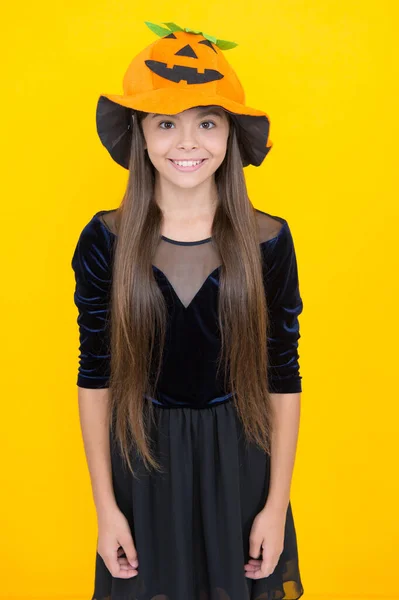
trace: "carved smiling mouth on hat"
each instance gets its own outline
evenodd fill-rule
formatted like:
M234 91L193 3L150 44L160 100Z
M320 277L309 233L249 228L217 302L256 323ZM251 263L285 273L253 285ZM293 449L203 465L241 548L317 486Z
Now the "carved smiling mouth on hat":
M190 84L201 84L221 79L223 76L219 71L211 69L205 69L203 73L198 73L196 68L178 65L174 65L173 68L168 68L165 62L164 63L152 60L146 60L145 63L154 73L166 79L177 83L183 80Z

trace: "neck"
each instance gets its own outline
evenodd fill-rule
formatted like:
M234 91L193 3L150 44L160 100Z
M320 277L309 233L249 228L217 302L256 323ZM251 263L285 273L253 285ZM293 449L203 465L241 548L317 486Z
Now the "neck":
M177 186L166 180L158 178L156 182L154 191L155 199L165 216L174 220L187 221L197 217L203 217L213 215L216 209L218 202L218 196L216 183L212 177L197 186L192 188L186 188Z

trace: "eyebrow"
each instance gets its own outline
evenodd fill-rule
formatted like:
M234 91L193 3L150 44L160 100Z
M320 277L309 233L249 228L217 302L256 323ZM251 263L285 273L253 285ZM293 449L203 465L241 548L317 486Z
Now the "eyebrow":
M213 115L211 116L221 117L221 111L214 110L210 109L210 110L203 111L202 110L200 116L199 114L199 118L204 118L202 117ZM160 114L156 113L152 115L152 119L159 117L169 117L178 118L180 117L176 114L172 115L166 114Z

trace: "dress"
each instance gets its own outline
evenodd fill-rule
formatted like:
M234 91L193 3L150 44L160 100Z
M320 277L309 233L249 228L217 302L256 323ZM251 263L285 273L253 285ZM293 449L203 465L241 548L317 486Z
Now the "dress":
M242 429L229 395L225 394L222 382L216 378L216 362L220 339L217 333L217 305L220 259L211 238L192 242L182 242L162 236L152 265L154 276L162 291L168 308L168 323L164 360L155 398L151 398L158 416L157 430L150 432L167 473L146 472L137 458L133 466L139 475L139 481L123 468L116 444L110 436L113 485L118 506L128 520L138 555L139 574L129 579L113 578L100 555L96 553L93 600L297 600L304 592L300 576L296 534L290 501L287 511L283 552L274 571L269 577L254 579L245 577L244 566L249 560L249 535L253 520L266 503L270 472L270 458L254 444L245 446ZM287 220L255 209L258 219L261 251L264 268L264 280L272 329L267 339L269 356L269 391L276 393L294 393L302 391L298 349L299 329L298 317L303 308L299 287L296 255L290 229ZM111 286L113 249L116 237L102 218L109 210L96 213L82 230L72 260L76 283L74 300L77 307L80 336L80 356L77 385L84 388L106 388L110 372L109 336L105 325Z

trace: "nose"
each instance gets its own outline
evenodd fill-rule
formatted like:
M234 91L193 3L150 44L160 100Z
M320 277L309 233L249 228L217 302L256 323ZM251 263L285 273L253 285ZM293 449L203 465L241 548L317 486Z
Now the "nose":
M186 149L190 149L190 148L194 149L199 147L199 144L195 142L185 141L183 141L178 144L177 145L178 148Z
M196 137L196 124L188 124L185 126L182 125L180 129L181 135L179 136L179 140L176 147L183 148L198 148L199 143Z

